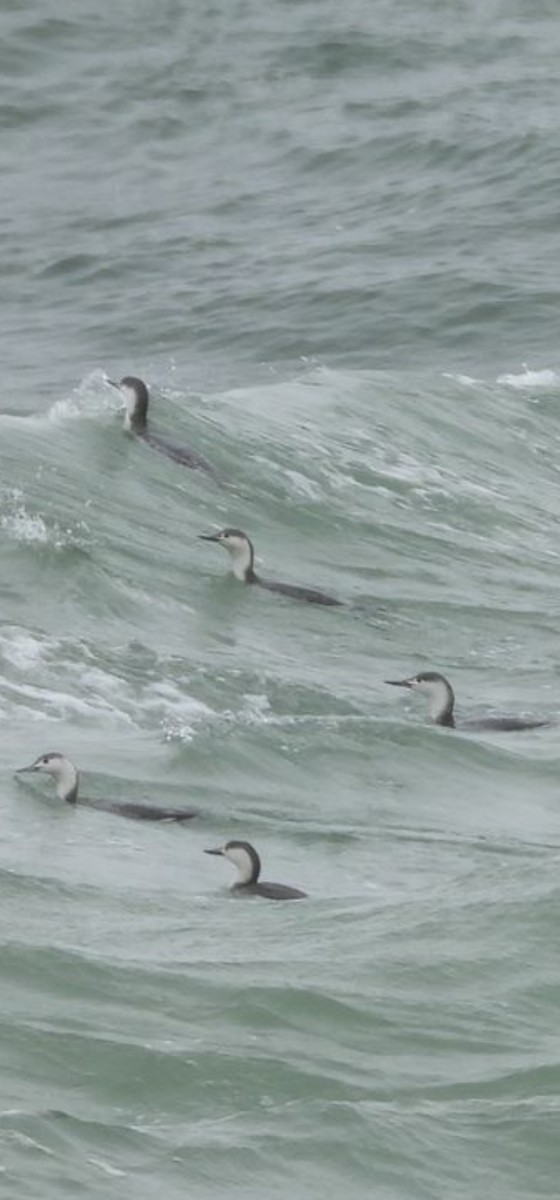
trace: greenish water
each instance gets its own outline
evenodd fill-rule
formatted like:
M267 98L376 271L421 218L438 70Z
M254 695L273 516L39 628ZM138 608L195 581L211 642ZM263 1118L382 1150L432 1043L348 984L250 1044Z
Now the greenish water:
M238 2L208 6L121 0L111 7L7 4L0 19L3 329L0 508L0 779L1 1022L0 1177L7 1200L221 1198L320 1200L524 1200L558 1195L560 810L558 778L560 381L557 344L558 23L552 5L444 4ZM13 770L56 748L80 764L84 795L199 807L200 817L185 827L153 827L56 801L49 780L15 781ZM384 680L432 668L446 672L456 688L458 716L521 712L554 719L548 728L515 735L452 733L431 726L422 699L387 687ZM226 478L222 488L123 436L110 377L133 372L151 384L153 427L204 453ZM262 575L329 590L346 603L339 609L312 608L235 582L222 550L196 537L224 524L248 530ZM267 877L305 888L310 899L294 906L230 898L231 866L202 852L231 837L255 842Z

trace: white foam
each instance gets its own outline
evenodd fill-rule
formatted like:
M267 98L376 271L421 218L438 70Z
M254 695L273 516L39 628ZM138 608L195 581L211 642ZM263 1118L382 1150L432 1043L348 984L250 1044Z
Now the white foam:
M78 521L71 527L63 528L55 521L50 522L39 512L30 512L26 506L24 494L18 487L11 489L0 489L0 509L5 510L0 513L0 527L11 540L24 544L50 545L58 550L73 547L84 548L89 540L90 530L85 521Z
M242 720L246 721L247 723L256 725L269 723L271 708L267 694L260 694L246 693L243 697L243 707L240 715Z
M485 381L463 374L456 374L447 372L443 372L443 378L449 379L454 381L465 387L473 388L477 388Z
M117 390L108 383L107 376L101 371L94 371L84 378L70 396L56 401L49 409L47 415L49 420L56 423L68 420L83 419L98 419L100 415L118 413L122 408L122 401Z
M85 717L90 717L101 712L107 712L113 719L116 715L124 717L122 712L118 713L100 697L92 697L87 701L68 692L58 691L45 687L38 687L30 685L20 685L13 690L30 700L38 701L49 714L64 718L74 715Z
M179 687L171 682L161 681L149 685L140 699L140 706L143 713L153 723L158 723L166 741L177 740L188 742L193 740L197 728L201 723L215 718L217 714L208 705L181 691Z
M112 1165L100 1159L93 1157L89 1157L88 1160L91 1164L99 1169L103 1173L111 1177L121 1178L122 1177L126 1177L126 1172L120 1169L116 1168Z
M55 1152L47 1146L34 1139L29 1135L20 1130L11 1129L7 1131L7 1135L11 1141L25 1148L26 1150L31 1149L49 1156L54 1156Z
M151 681L140 687L131 684L117 671L105 670L92 660L92 654L86 645L47 637L10 625L0 629L0 660L3 664L0 679L0 710L9 715L16 710L28 719L52 721L94 721L99 725L121 723L128 727L161 729L165 739L191 741L200 725L221 719L221 715L186 691L187 681Z
M11 513L3 515L0 519L0 526L12 540L27 543L37 543L46 544L52 539L43 517L38 514L33 515L28 513L22 504L16 510Z
M520 390L531 390L536 388L547 389L557 389L560 385L560 377L557 373L549 369L535 370L530 369L526 364L522 364L524 370L519 374L513 374L509 373L503 374L497 377L497 383L502 384Z
M39 665L44 662L45 652L45 646L30 634L24 631L10 631L7 637L0 637L0 650L5 660L11 663L19 670L26 672L31 668L35 669Z
M32 544L49 545L58 550L74 547L84 548L90 533L89 527L82 521L78 522L75 528L62 529L55 521L50 527L41 513L29 513L23 503L18 503L0 517L0 527L10 539L21 544Z

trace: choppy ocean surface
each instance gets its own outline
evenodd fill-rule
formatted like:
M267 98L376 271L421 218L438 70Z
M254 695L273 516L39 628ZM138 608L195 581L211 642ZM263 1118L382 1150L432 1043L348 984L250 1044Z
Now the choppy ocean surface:
M560 353L558 345L558 71L560 32L555 4L298 0L82 3L11 0L0 15L2 352L0 519L0 817L1 997L0 1183L7 1200L153 1200L281 1200L522 1200L558 1197L560 1089ZM147 825L56 801L50 780L13 774L45 750L62 750L80 765L85 796L199 807L200 817L185 827ZM460 715L525 713L552 719L549 727L516 735L451 732L431 726L423 699L387 687L384 680L432 668L452 678ZM223 488L122 435L118 396L105 378L141 375L152 387L152 426L205 454L224 477ZM226 524L250 533L263 575L326 589L345 602L340 609L318 609L236 583L221 549L196 537ZM232 867L202 851L233 837L255 842L267 877L305 888L310 899L294 905L231 898Z

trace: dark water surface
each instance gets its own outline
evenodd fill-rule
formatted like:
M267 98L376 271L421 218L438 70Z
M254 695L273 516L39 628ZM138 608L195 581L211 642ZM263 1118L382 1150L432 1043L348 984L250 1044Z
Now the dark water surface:
M2 363L0 518L0 772L1 1037L0 1176L7 1199L222 1200L274 1200L523 1200L558 1196L560 817L559 519L558 186L558 14L552 3L429 3L221 0L210 5L118 0L113 4L5 3L0 20ZM84 795L200 807L200 818L185 827L151 827L56 801L49 779L16 782L13 770L56 748L80 764ZM460 714L527 713L553 719L550 728L514 735L449 733L430 726L424 702L382 682L431 667L451 676ZM153 426L204 453L227 480L222 488L121 435L117 394L104 380L131 372L151 384ZM263 575L325 589L347 602L340 610L309 607L232 581L223 550L196 537L226 524L251 534ZM232 837L255 842L267 877L305 888L311 898L296 906L230 899L231 866L202 852Z

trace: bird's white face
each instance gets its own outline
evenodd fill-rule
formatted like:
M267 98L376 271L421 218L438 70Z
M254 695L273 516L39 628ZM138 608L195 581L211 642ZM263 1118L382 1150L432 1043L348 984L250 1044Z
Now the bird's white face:
M439 695L443 692L448 691L445 682L441 677L433 679L427 679L420 676L418 677L412 677L409 682L411 687L429 696Z
M427 678L421 675L411 677L398 681L398 685L412 690L419 691L430 697L441 694L442 690L446 690L447 686L443 678L434 674L435 678Z
M35 771L39 771L51 775L58 780L65 772L68 761L61 755L51 753L40 757L35 762L30 769Z
M55 752L51 752L37 758L30 767L19 769L23 772L41 772L52 776L56 783L56 791L61 799L75 799L79 778L77 769L71 761L63 755Z
M426 672L400 680L393 680L385 681L395 686L403 687L425 694L430 702L430 714L433 720L441 722L443 718L452 716L454 696L451 686L445 678L436 672Z
M411 677L409 681L409 685L413 690L417 690L429 695L433 694L434 689L439 685L432 681L428 681L417 677Z

